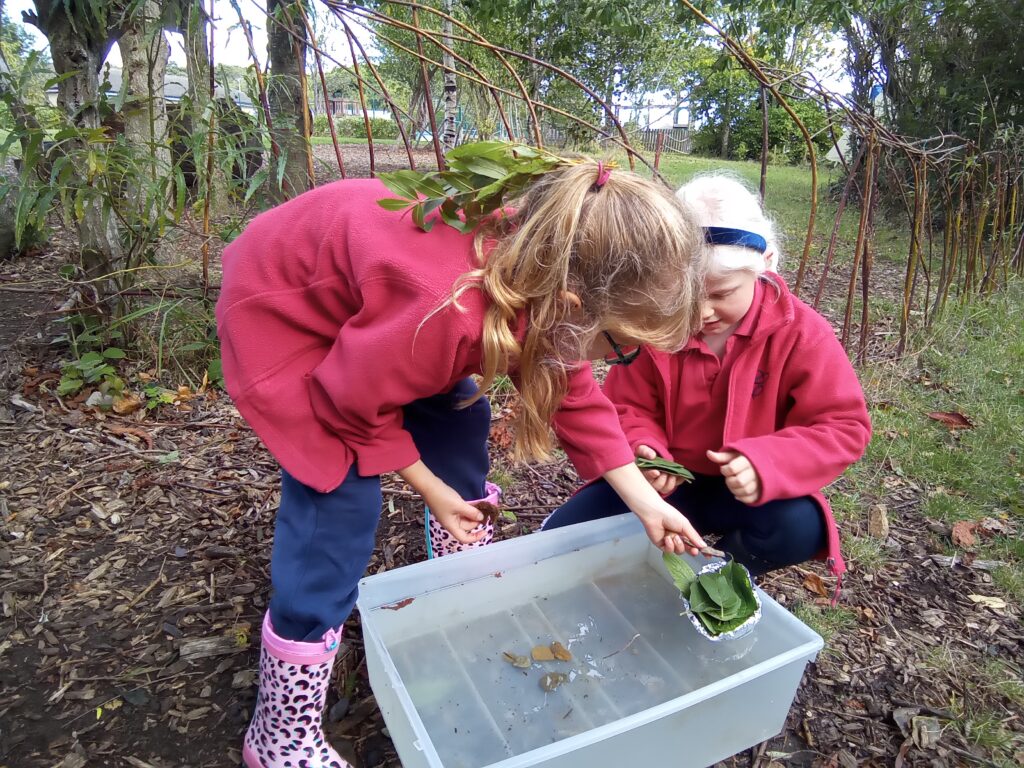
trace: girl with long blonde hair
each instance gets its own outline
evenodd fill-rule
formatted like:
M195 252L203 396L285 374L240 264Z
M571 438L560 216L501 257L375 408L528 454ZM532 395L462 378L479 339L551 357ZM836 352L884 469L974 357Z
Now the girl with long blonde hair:
M259 697L242 753L249 768L278 768L297 755L314 755L322 766L347 766L324 739L319 720L342 625L355 603L357 584L371 556L381 505L380 474L395 471L421 495L448 547L485 541L484 515L475 503L498 498L487 482L489 407L482 394L502 373L511 377L523 402L516 424L516 455L526 459L546 458L552 446L552 431L583 478L604 478L642 522L652 541L667 551L694 553L704 542L682 514L663 500L639 471L614 409L592 377L589 361L642 344L668 352L678 349L696 327L701 231L671 191L631 173L579 159L541 175L519 197L468 234L442 225L424 233L410 218L376 204L388 192L379 180L345 180L321 187L258 216L224 252L224 279L217 310L225 383L239 410L282 466L282 489L271 562L273 594L263 625ZM470 376L482 376L480 392Z

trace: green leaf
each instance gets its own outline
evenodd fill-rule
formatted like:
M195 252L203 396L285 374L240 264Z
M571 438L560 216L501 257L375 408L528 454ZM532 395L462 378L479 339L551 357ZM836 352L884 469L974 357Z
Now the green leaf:
M244 197L244 202L248 202L258 189L262 185L265 183L269 175L269 167L264 166L254 174L250 181L250 182Z
M408 200L414 201L419 199L417 188L424 176L416 171L408 170L400 170L378 174L380 179L390 191Z
M690 589L689 603L691 611L712 635L716 635L731 631L746 622L758 609L752 586L743 568L734 562L730 562L717 572L701 575Z
M446 155L446 159L451 163L465 160L468 161L481 158L499 162L510 155L514 149L518 150L520 146L498 141L483 141L464 144L449 151Z
M68 375L63 375L58 383L57 392L58 396L64 396L76 393L85 385L83 379Z
M731 561L719 571L729 580L735 593L739 596L744 608L751 615L757 610L757 602L752 585L747 572L742 566L734 561Z
M505 178L508 174L506 168L502 165L485 158L475 158L465 164L465 168L470 172L475 174L497 180Z
M377 201L378 205L386 210L393 211L404 211L416 204L405 199L385 198Z
M102 355L104 358L111 359L122 359L126 357L126 353L122 349L114 347L103 349Z
M679 590L684 596L688 596L691 584L695 581L696 575L693 569L683 558L676 554L667 552L663 552L662 558L665 565L675 584Z
M426 220L424 206L423 204L417 204L412 210L412 215L414 223L425 232L429 232L432 228L434 224L434 220Z
M688 599L690 606L690 610L699 617L705 613L709 613L717 607L714 602L710 599L700 582L695 580L691 585Z
M636 459L637 466L642 470L657 470L669 474L678 476L689 482L693 481L694 477L692 473L682 465L675 462L658 457L653 459L641 458Z
M474 188L464 174L451 171L444 171L437 175L442 181L453 189L462 192L473 192Z

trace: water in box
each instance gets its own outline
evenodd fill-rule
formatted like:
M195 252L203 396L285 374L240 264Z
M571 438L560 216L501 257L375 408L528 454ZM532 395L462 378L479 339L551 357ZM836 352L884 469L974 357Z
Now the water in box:
M783 610L766 610L754 633L723 644L708 643L680 614L679 594L661 564L660 554L641 534L602 541L466 581L423 592L402 607L378 606L371 619L444 768L476 768L488 766L585 732L590 732L750 670L792 649L792 617ZM572 661L533 662L529 669L518 669L503 658L503 652L529 656L532 646L549 644L559 640L573 655ZM547 672L563 672L569 679L555 690L546 693L539 680Z

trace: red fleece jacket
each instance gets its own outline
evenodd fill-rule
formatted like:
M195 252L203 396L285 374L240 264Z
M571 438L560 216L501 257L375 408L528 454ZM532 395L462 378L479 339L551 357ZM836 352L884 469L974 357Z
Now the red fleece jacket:
M355 461L360 475L369 476L410 466L420 457L409 434L402 427L402 405L449 390L458 380L481 371L482 320L489 301L476 287L461 294L458 307L444 306L458 277L476 267L471 237L438 223L429 234L418 229L407 215L383 210L375 201L392 195L379 180L346 180L322 186L258 216L224 252L222 290L216 309L226 388L244 417L285 469L303 483L323 493L338 487ZM570 375L569 392L555 418L555 432L581 475L591 478L634 460L612 406L594 381L589 364L582 364Z
M692 446L700 450L735 450L747 456L761 479L762 492L755 506L777 499L811 495L821 503L829 530L828 560L835 573L846 571L838 546L838 531L822 490L862 455L870 439L871 429L863 393L851 364L827 320L790 293L781 276L767 275L772 282L760 289L761 307L749 336L734 339L721 443ZM618 407L621 424L632 447L646 443L664 457L680 460L669 452L669 446L685 444L689 440L707 438L686 433L691 414L675 411L677 387L693 386L682 375L687 355L701 354L692 344L672 355L645 349L631 366L615 366L610 370L603 390Z

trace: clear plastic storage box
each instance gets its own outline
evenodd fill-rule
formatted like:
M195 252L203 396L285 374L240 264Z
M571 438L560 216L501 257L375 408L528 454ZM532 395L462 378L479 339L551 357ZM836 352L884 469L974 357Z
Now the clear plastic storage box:
M358 600L371 685L404 768L595 768L655 765L705 767L780 733L806 664L814 659L823 645L819 636L762 592L763 616L753 632L735 640L711 644L683 617L680 596L635 516L624 515L517 538L465 553L411 565L363 579ZM572 661L533 662L529 669L517 668L503 658L503 652L529 656L532 646L561 642L572 653ZM540 684L545 673L564 673L566 681L549 693Z

